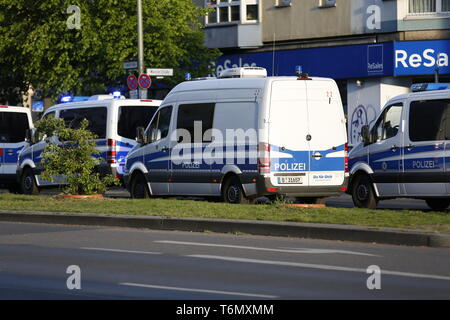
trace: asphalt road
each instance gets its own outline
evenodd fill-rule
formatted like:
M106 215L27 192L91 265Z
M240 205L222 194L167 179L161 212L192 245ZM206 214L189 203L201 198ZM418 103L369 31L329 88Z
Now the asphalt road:
M450 299L450 251L446 249L422 248L283 238L134 230L105 228L9 223L0 223L0 299L130 299L211 300L335 299ZM367 289L367 268L373 264L381 268L381 290L371 290ZM72 275L66 273L68 267L73 265L79 266L81 273L81 290L68 290L67 279Z

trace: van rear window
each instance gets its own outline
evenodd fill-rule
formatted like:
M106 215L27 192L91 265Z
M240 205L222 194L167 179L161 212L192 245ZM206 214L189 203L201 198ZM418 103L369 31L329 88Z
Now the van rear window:
M130 139L134 139L136 136L136 128L141 127L146 128L152 118L156 112L158 108L157 106L121 106L119 109L118 131L118 135Z
M414 142L426 141L445 140L450 139L450 100L428 100L426 101L417 101L411 102L410 108L409 129L410 140Z
M25 139L26 130L29 129L29 124L27 114L23 113L11 112L0 112L0 143L16 143L24 141Z
M96 135L98 139L106 139L107 113L107 107L94 107L92 108L86 108L74 109L62 110L60 113L60 118L64 119L66 126L75 129L79 128L81 123L83 119L87 119L89 123L88 129Z

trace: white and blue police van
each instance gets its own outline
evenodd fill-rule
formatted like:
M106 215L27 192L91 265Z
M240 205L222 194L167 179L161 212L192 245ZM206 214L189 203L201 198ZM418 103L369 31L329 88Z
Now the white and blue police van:
M445 210L450 204L450 84L417 84L412 86L412 93L398 96L387 102L376 121L372 127L364 126L362 130L362 142L351 151L349 157L349 163L351 176L348 191L352 196L356 207L375 209L379 200L397 198L413 198L425 200L429 207L435 210Z
M97 170L102 174L112 174L121 179L123 176L125 164L125 158L130 150L137 144L135 140L136 127L147 126L161 103L161 100L142 100L126 99L118 93L114 95L99 95L91 97L85 101L77 102L63 102L71 101L71 97L62 97L62 103L51 107L45 111L41 119L52 117L63 119L67 127L77 128L85 118L89 123L88 129L97 136L96 143L102 161ZM42 159L41 155L48 143L45 139L34 143L30 143L21 151L18 161L17 179L24 194L38 194L40 188L59 186L64 183L64 177L58 177L52 182L41 179L40 174L42 170L40 163ZM54 142L58 143L57 137L50 137Z
M270 198L285 197L294 197L301 201L313 202L324 197L339 195L345 190L348 176L346 172L347 148L346 122L339 91L334 79L310 78L305 74L299 73L299 77L268 77L265 68L231 68L223 72L219 78L207 78L184 82L175 87L165 99L145 131L142 127L137 138L139 144L128 154L124 179L133 198L146 198L150 196L193 196L221 198L228 203L248 203L263 195Z
M16 177L17 163L19 154L26 144L25 140L27 130L32 129L33 125L30 109L23 107L0 106L0 186L8 188L12 193L17 191Z

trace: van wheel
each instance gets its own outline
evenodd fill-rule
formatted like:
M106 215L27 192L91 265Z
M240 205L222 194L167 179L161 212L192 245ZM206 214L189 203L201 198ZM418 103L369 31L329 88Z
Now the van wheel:
M30 195L38 195L39 193L39 189L37 186L35 177L32 171L32 169L28 168L23 172L21 179L21 190L23 194Z
M145 178L142 174L138 174L136 175L135 175L131 183L131 197L134 199L145 199L149 198L149 194L147 182Z
M359 208L376 209L378 203L378 199L376 197L370 178L366 175L359 175L356 179L353 184L352 193L352 198L355 206Z
M256 199L252 199L246 198L241 184L238 178L236 177L232 177L228 179L227 179L224 186L223 191L223 200L225 203L238 204L252 204L256 202Z
M437 211L445 211L450 205L450 199L442 199L436 198L432 198L430 199L426 199L426 202L427 204L432 210Z

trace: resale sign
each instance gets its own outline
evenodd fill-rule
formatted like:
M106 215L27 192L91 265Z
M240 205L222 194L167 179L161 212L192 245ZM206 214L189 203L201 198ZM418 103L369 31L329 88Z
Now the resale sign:
M450 50L450 40L438 40L434 41L426 41L394 42L394 76L409 75L429 75L434 74L436 66L437 68L438 66L440 74L449 74L450 72L449 60Z

